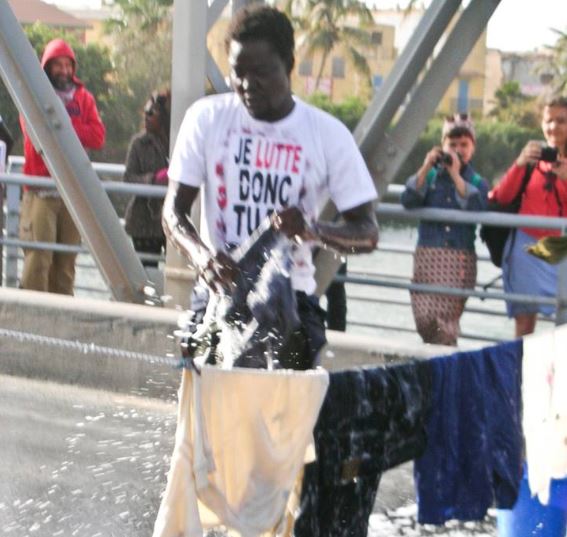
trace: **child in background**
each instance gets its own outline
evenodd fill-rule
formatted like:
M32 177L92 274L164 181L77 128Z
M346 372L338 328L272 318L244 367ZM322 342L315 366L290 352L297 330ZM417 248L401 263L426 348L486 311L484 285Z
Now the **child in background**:
M406 209L426 207L475 211L486 210L488 184L473 168L470 163L475 151L476 143L474 125L467 114L457 114L446 119L443 126L441 145L433 147L426 155L423 163L419 170L406 181L406 188L400 200ZM414 256L413 283L458 288L474 289L476 281L475 225L422 221L419 226L417 247ZM460 297L411 291L411 303L417 330L425 343L429 343L456 346L459 333L459 321L464 309L466 297Z

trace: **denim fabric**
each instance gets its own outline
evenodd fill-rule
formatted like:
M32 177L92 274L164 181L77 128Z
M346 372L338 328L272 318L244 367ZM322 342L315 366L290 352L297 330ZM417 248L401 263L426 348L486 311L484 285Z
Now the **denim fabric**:
M431 413L427 422L427 447L424 454L415 461L414 467L418 501L418 522L426 524L441 524L450 519L467 520L481 520L493 504L500 508L510 509L516 501L522 475L523 448L521 422L521 376L522 340L517 340L471 352L463 352L430 360L432 379Z
M270 358L277 361L273 365L294 369L308 369L313 367L320 348L325 344L324 313L319 307L317 297L293 291L290 278L291 260L291 243L287 238L270 227L267 222L262 226L240 247L232 253L240 270L231 295L201 299L200 312L196 311L193 322L195 330L186 339L184 346L193 350L192 356L196 357L204 352L208 353L208 363L226 362L229 357L235 367L268 368ZM222 356L221 348L228 352L232 356ZM203 315L203 304L207 306L207 314ZM208 324L206 327L197 327L198 323Z
M384 368L359 369L331 374L329 388L314 433L318 460L305 468L301 501L301 513L295 524L294 533L296 537L366 537L369 519L382 472L418 456L425 447L425 419L429 404L430 380L427 362L413 362Z
M486 210L487 206L488 183L483 179L477 184L472 183L475 172L471 165L467 164L461 170L461 175L467 184L467 198L461 198L457 193L453 181L444 168L432 172L423 188L418 190L415 187L415 175L409 179L401 198L401 202L405 208L438 208L477 211ZM419 226L418 237L418 246L440 247L470 250L474 251L475 231L475 225L422 221Z

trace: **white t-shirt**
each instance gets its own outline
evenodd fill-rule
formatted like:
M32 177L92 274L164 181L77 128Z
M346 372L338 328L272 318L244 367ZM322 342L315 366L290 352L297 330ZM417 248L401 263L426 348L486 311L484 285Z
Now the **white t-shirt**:
M271 371L246 368L227 370L204 365L199 375L184 368L179 395L176 440L166 487L154 527L153 537L203 537L203 528L213 528L223 525L237 531L244 537L258 537L267 533L274 535L284 534L286 511L295 512L297 499L291 494L304 464L314 461L313 430L328 388L330 374L322 369L303 371L283 370Z
M170 179L194 187L204 187L201 233L204 241L216 251L224 251L246 239L266 216L285 207L296 206L301 209L307 221L315 221L327 200L331 198L340 213L377 198L377 194L367 168L351 134L342 123L328 114L296 98L294 108L288 116L276 122L259 121L251 117L236 94L228 93L203 98L192 105L187 111L179 132L168 172ZM293 288L311 294L315 291L314 268L309 243L296 246L293 256L294 263L291 275Z

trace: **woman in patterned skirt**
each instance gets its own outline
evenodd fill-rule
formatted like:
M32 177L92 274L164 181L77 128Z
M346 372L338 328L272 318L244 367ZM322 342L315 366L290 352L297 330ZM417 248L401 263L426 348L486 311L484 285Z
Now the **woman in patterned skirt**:
M475 133L473 123L467 114L457 114L445 120L443 127L441 146L435 146L426 155L423 163L417 172L408 179L401 201L406 209L426 207L477 211L487 209L488 183L474 171L470 163L475 150ZM422 221L419 226L417 247L414 256L414 266L413 283L459 288L473 289L476 281L475 225L456 224ZM459 333L459 322L467 298L411 291L412 308L417 330L425 343L429 343L456 346Z

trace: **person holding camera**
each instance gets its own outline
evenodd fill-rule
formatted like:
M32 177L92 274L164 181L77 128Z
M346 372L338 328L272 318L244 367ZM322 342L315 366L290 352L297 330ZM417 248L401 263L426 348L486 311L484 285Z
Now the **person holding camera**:
M518 214L557 217L565 216L567 209L567 97L552 97L544 106L542 116L542 129L545 140L545 144L540 141L529 141L499 183L489 194L490 199L500 204L510 203L517 195L527 173L529 179L522 198ZM557 267L528 254L525 249L544 237L561 235L559 230L524 228L518 228L514 233L510 233L504 250L502 265L504 289L508 293L517 293L555 298L557 282ZM551 315L556 309L553 305L528 304L507 301L507 316L515 318L515 336L520 337L531 333L535 330L537 314Z
M488 183L473 168L470 163L475 151L476 143L474 125L468 114L457 114L447 118L443 124L441 146L435 146L426 155L422 165L417 172L408 179L400 201L406 209L426 207L475 211L485 210L487 206ZM474 289L476 278L475 226L468 224L456 224L441 222L421 221L418 230L418 242L414 256L413 283L456 288ZM456 346L459 333L459 322L467 298L410 291L412 308L417 330L424 342L429 343Z

